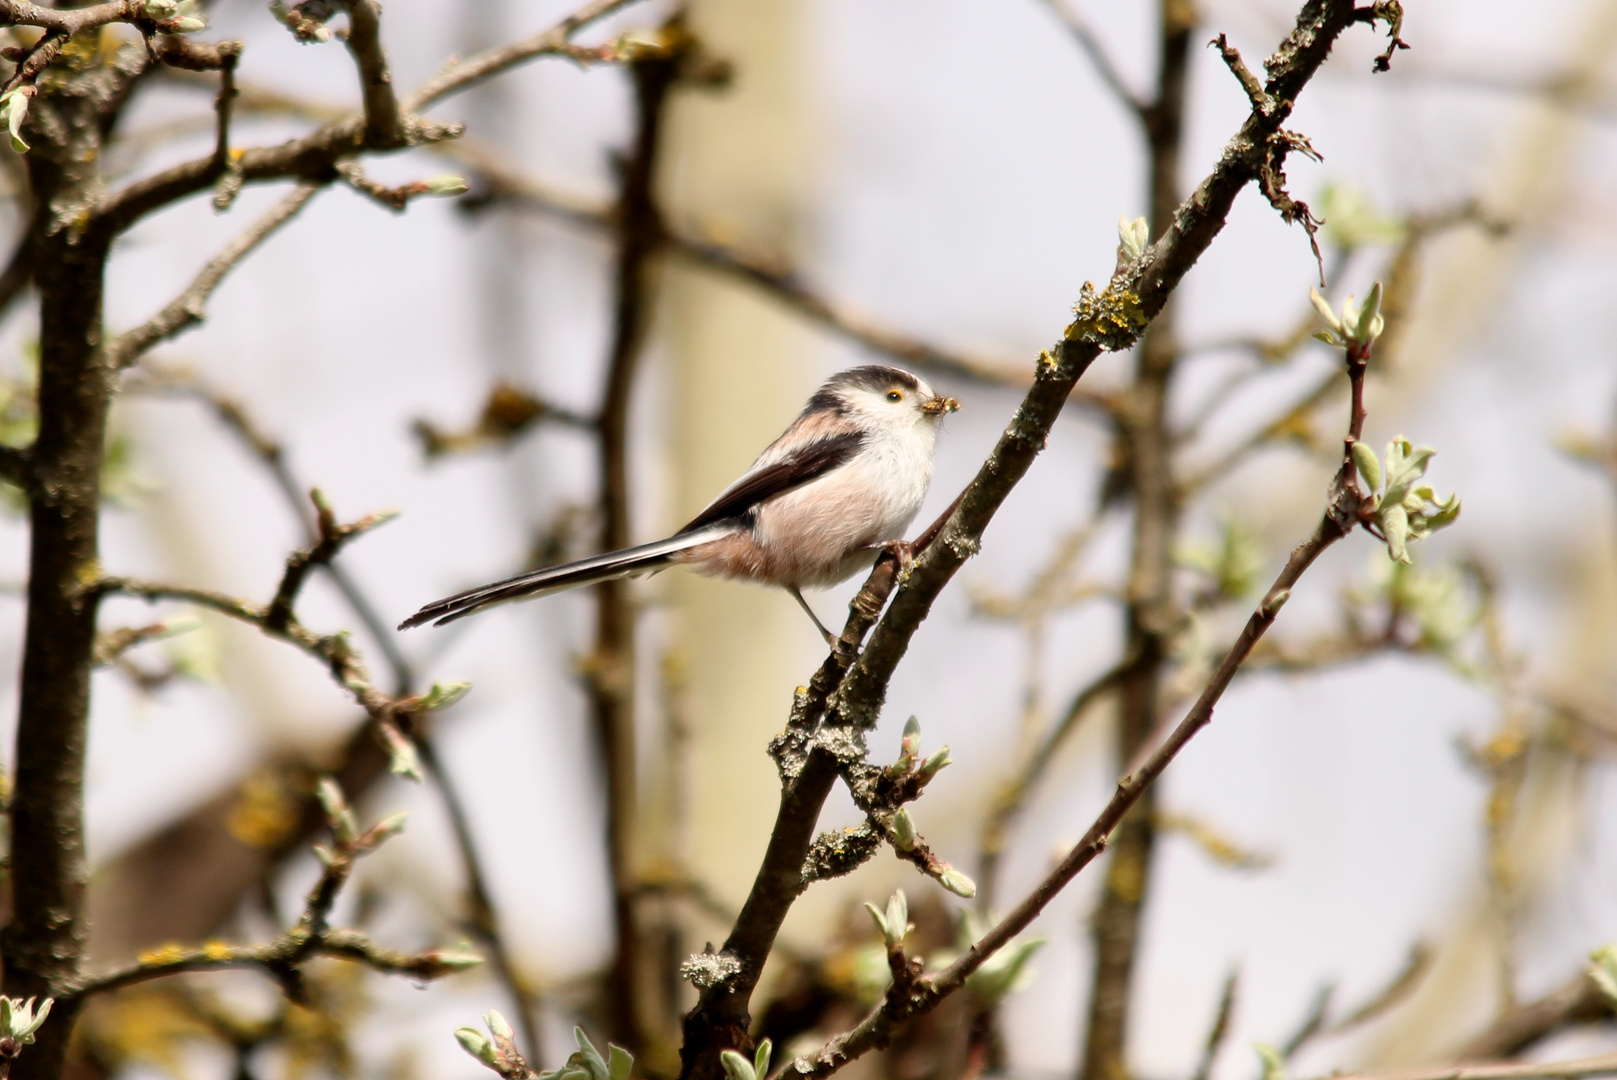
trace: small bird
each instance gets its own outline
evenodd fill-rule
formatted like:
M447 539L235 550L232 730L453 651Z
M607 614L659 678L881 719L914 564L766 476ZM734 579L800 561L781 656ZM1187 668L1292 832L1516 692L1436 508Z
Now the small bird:
M802 597L801 587L832 585L871 565L880 549L903 544L902 535L918 511L930 484L938 420L959 408L958 400L937 395L924 381L901 369L871 364L842 371L825 381L790 427L763 452L749 469L682 529L666 539L518 575L430 603L399 625L401 631L433 620L439 626L503 602L545 595L617 578L652 573L672 565L686 565L703 574L781 586L795 598L829 642L835 640Z

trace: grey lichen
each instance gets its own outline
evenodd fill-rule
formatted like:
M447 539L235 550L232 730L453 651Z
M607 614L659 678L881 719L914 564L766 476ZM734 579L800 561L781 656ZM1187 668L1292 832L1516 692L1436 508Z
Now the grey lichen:
M831 725L823 725L814 735L811 745L830 754L844 764L863 762L868 754L865 736L865 726Z
M679 968L680 975L700 990L705 990L722 984L740 974L743 968L742 962L732 954L725 952L705 952L691 955Z
M866 822L854 828L825 831L815 838L806 854L802 871L802 883L805 888L814 881L834 878L847 874L870 859L880 848L882 836Z

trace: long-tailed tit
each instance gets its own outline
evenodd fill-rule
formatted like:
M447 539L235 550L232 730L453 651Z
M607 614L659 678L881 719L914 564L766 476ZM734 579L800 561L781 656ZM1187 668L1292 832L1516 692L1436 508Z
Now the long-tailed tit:
M832 638L800 594L801 587L835 584L870 565L880 550L898 543L919 509L930 482L938 420L960 406L956 399L939 396L922 380L903 370L875 365L851 368L833 376L814 394L793 424L759 456L749 469L689 523L667 539L519 575L430 603L399 625L401 630L432 621L439 626L502 602L543 595L681 564L705 574L781 586L793 595L828 640Z

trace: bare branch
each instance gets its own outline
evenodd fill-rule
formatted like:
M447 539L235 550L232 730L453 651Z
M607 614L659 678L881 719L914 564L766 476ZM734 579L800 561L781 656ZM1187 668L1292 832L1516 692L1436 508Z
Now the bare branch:
M1453 1056L1458 1061L1484 1061L1494 1058L1518 1055L1548 1035L1575 1025L1594 1022L1610 1016L1611 1007L1586 972L1580 972L1576 977L1544 997L1532 1002L1519 1004L1501 1013L1487 1028L1471 1037L1456 1050Z
M633 4L639 0L594 0L545 31L518 43L490 50L480 55L452 65L417 89L406 101L404 107L410 113L420 112L447 97L465 90L526 61L543 56L563 56L582 64L608 62L622 59L612 47L588 48L575 45L571 39L579 31Z
M30 490L32 482L29 448L0 445L0 480L13 485L26 492Z
M1617 1052L1592 1057L1558 1062L1534 1063L1503 1062L1466 1066L1365 1073L1336 1073L1331 1080L1541 1080L1570 1080L1589 1076L1617 1074Z
M349 32L346 36L346 44L356 63L360 77L364 117L364 145L371 149L393 149L404 145L406 140L404 119L394 92L387 57L380 40L380 21L381 7L377 0L347 0L346 6L349 14Z
M159 367L148 363L123 385L125 392L174 395L202 402L269 472L288 507L301 525L311 545L318 542L318 521L307 498L309 488L297 479L288 465L283 446L252 419L240 402L203 383L194 372L179 368ZM391 671L395 695L409 694L415 681L411 663L400 650L390 624L383 619L336 557L322 564L383 655Z
M354 830L349 816L347 832L333 820L334 847L316 849L324 864L324 871L306 897L304 910L297 923L268 945L237 947L214 941L194 950L170 945L144 955L133 965L99 976L86 978L57 994L75 1006L90 996L186 972L257 968L275 978L291 1001L307 1004L298 965L317 956L340 957L358 962L382 972L406 975L419 980L431 980L474 966L480 959L470 954L439 951L411 955L375 946L365 935L353 930L332 930L328 924L332 908L357 859L396 833L402 824L402 817L382 822L361 834Z
M1013 776L998 791L986 815L979 835L980 871L983 889L993 892L999 858L1010 830L1056 755L1083 718L1098 701L1115 690L1133 662L1126 657L1086 684L1073 695L1060 720L1053 724L1038 745L1022 762Z
M1155 246L1119 269L1103 293L1086 284L1061 343L1039 358L1035 382L977 475L928 535L937 537L919 556L857 660L844 670L839 648L808 691L799 695L786 733L775 742L786 788L764 863L723 950L740 970L706 986L685 1022L684 1077L706 1080L720 1076L719 1051L748 1044L748 1001L780 925L801 888L801 863L816 818L837 771L837 752L848 754L878 718L892 674L936 598L980 544L986 526L1038 456L1077 381L1103 349L1115 351L1133 346L1185 274L1220 232L1237 193L1258 176L1265 160L1264 147L1347 24L1353 9L1348 0L1329 0L1304 7L1296 26L1269 61L1267 91L1284 104L1271 116L1249 115L1211 173L1176 213ZM1210 720L1212 707L1245 656L1274 619L1280 593L1354 523L1337 520L1348 507L1333 508L1312 540L1300 547L1190 716L1146 764L1127 775L1107 811L1054 877L967 955L940 976L950 991L1023 928L1062 886L1098 853L1111 829L1190 737ZM789 1067L825 1076L887 1037L899 1019L882 1009L813 1058ZM859 596L873 600L886 561L882 561ZM900 1008L904 1020L935 1005L942 995L927 995L922 1006Z
M1045 4L1063 24L1088 57L1102 81L1115 97L1138 119L1144 121L1150 109L1149 104L1129 87L1106 50L1084 17L1070 7L1066 0L1045 0Z
M147 582L126 578L104 578L94 584L94 591L102 595L121 594L151 601L176 600L207 609L255 627L269 635L288 642L327 667L336 681L351 694L373 719L390 721L397 708L395 701L370 683L363 662L343 635L320 636L290 617L276 629L271 629L269 622L270 610L216 591Z
M425 84L402 105L402 141L385 149L431 144L460 136L464 126L423 121L414 115L439 100L530 59L550 55L566 56L578 62L615 62L626 58L612 46L585 49L571 43L572 34L632 3L636 0L596 0L536 37L454 65ZM338 161L366 149L378 149L367 142L371 121L365 116L349 116L328 122L311 133L274 146L246 149L235 162L245 183L289 178L326 183ZM149 213L198 191L217 177L211 156L186 162L133 183L101 199L91 211L87 229L108 238L119 234Z
M806 284L797 271L779 259L746 251L663 224L660 240L671 253L697 266L753 286L839 336L910 366L993 385L1027 387L1029 379L1002 362L948 350L891 330L830 301ZM489 198L503 199L597 232L609 232L613 227L612 211L597 203L548 188L523 175L486 148L460 142L442 149L447 155L476 171L487 185ZM1083 403L1103 406L1101 400L1080 392Z
M351 524L339 525L323 496L317 488L309 494L317 512L318 540L311 548L294 552L287 560L283 577L275 595L264 614L264 630L279 636L293 620L293 606L309 571L316 566L328 565L344 545L394 517L393 513L372 514Z
M598 427L595 419L562 407L501 381L491 389L475 423L461 430L446 430L423 418L414 420L412 428L428 461L447 455L468 452L485 446L507 444L540 424L553 423L572 429L594 433Z
M114 368L128 367L154 346L202 322L205 318L207 301L227 274L274 232L293 218L325 184L304 180L268 212L241 234L203 268L185 291L145 324L118 336L108 347L109 361Z
M141 0L120 0L74 9L47 8L21 0L0 0L0 25L21 25L34 26L69 37L84 30L133 19Z
M1230 1032L1232 1018L1239 991L1239 968L1233 968L1226 977L1213 1022L1206 1038L1202 1055L1192 1080L1209 1080L1213 1068Z
M239 42L228 42L218 48L220 63L220 86L215 104L216 118L216 137L213 163L216 170L222 173L230 167L230 131L232 112L238 94L235 84L235 72L239 58L241 46Z

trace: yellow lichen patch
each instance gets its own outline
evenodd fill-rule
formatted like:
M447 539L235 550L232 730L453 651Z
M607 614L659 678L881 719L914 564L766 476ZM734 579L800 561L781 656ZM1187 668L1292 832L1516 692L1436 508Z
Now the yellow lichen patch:
M1081 291L1080 299L1074 306L1074 320L1065 330L1065 339L1096 345L1103 350L1117 351L1131 347L1148 323L1140 297L1132 291L1108 286L1105 292L1097 294L1092 283L1086 282Z
M285 838L298 822L298 806L283 777L274 769L265 769L252 774L241 783L238 801L231 807L227 819L227 827L232 836L248 846L263 849L272 848Z
M156 948L140 953L138 957L139 962L144 965L157 965L174 963L184 959L193 951L178 943L168 943Z
M215 939L205 943L202 948L202 954L211 960L220 961L231 959L234 954L234 949L228 943Z
M127 1063L141 1063L174 1077L188 1077L184 1064L186 1046L213 1038L213 1031L183 994L157 989L135 989L99 1000L88 1013L81 1028L82 1037L93 1046L96 1060L115 1070Z

